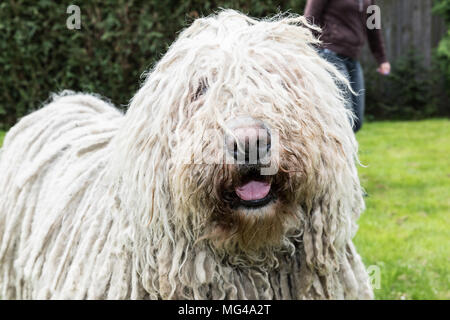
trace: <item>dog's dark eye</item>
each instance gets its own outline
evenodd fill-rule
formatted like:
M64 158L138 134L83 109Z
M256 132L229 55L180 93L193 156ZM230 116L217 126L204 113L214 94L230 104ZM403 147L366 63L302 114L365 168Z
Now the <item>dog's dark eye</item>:
M197 100L199 98L205 94L208 88L206 81L207 80L201 80L198 85L196 89L195 93L193 97L193 101Z

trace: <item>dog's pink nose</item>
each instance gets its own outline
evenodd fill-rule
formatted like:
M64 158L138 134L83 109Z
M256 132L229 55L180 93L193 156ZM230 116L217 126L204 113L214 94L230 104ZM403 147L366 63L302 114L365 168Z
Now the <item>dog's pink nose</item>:
M270 133L269 131L262 121L256 120L250 117L242 117L240 118L236 118L229 122L229 127L231 130L233 135L227 137L227 146L228 152L232 154L235 160L236 160L241 164L258 164L260 160L266 157L270 150L271 144Z

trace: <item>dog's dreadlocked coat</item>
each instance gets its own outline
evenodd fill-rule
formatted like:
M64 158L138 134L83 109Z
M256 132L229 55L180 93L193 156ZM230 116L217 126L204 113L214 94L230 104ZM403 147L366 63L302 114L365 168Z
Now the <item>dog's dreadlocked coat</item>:
M346 82L334 67L319 57L314 48L318 43L305 19L300 16L280 16L259 21L229 9L213 16L199 19L181 33L132 99L126 115L93 95L68 93L55 96L47 106L25 117L7 133L0 156L0 297L4 299L144 299L248 299L347 299L372 297L368 276L351 240L357 229L356 221L365 206L357 173L357 145L337 82ZM262 136L248 132L255 128L275 140L265 146L271 165L278 169L271 175L256 173L262 164L185 161L203 156L213 158L235 141L233 155L246 151L244 144Z

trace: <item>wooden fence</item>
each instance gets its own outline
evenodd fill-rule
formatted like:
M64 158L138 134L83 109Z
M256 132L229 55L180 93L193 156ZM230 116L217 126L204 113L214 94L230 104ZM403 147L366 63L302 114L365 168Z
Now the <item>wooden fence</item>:
M408 54L412 48L416 53L422 56L424 60L424 65L428 67L431 63L432 51L437 45L447 29L442 18L432 13L433 0L379 0L375 3L381 7L381 14L382 28L388 59L395 63L396 59ZM366 45L361 58L364 65L371 65L375 63L374 59L371 55L370 51Z

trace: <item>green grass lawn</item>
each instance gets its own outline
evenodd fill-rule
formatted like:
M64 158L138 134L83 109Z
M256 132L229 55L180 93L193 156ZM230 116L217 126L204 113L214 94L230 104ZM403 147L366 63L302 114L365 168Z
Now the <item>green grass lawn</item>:
M450 120L428 120L416 122L382 122L366 123L357 136L360 146L360 160L366 166L359 169L362 184L368 194L366 201L367 208L359 221L360 227L355 240L356 245L366 265L376 265L380 267L381 281L380 289L375 290L376 299L450 299ZM4 134L0 132L0 145Z
M356 245L366 265L379 265L381 273L381 288L374 291L377 299L450 299L450 120L429 120L416 122L383 122L367 123L357 135L360 146L360 160L366 166L359 169L361 182L368 194L366 201L367 208L361 217L359 223L360 227L355 240Z
M0 148L3 142L3 140L5 133L3 131L0 131Z

